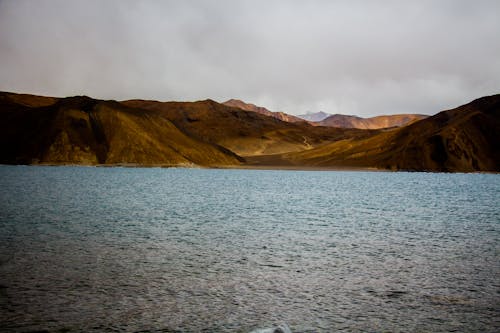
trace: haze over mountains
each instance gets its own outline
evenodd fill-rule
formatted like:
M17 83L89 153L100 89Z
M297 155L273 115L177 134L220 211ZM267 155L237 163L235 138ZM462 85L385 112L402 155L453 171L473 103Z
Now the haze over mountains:
M500 143L497 135L500 131L500 95L484 97L452 110L444 111L434 116L419 120L418 116L400 119L411 124L400 128L364 129L318 126L239 101L232 100L222 104L209 100L194 102L163 102L140 100L118 101L105 101L82 96L58 98L18 94L4 92L0 94L1 139L0 162L6 164L62 164L172 166L318 168L367 168L399 170L458 171L500 171ZM399 126L382 119L378 121L386 127Z
M326 113L322 111L318 111L320 112L311 113L311 112L305 114L299 115L298 116L298 117L311 122L318 122L323 120L328 117L332 115L333 114Z

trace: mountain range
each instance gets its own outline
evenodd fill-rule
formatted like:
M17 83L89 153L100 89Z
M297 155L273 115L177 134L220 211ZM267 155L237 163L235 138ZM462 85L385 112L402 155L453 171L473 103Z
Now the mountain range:
M166 166L316 168L370 168L374 169L463 172L476 171L500 172L500 95L484 97L457 108L441 112L428 118L410 119L408 126L379 129L362 129L323 126L292 118L281 119L271 111L234 100L220 104L211 100L192 102L163 102L143 100L116 101L94 99L84 96L60 98L1 92L0 100L0 164L61 164Z
M427 115L415 114L402 114L382 116L367 118L338 114L330 114L322 111L314 113L307 113L299 116L295 116L282 112L274 112L269 110L264 107L249 103L236 99L231 99L221 104L238 108L247 111L252 111L284 121L294 123L306 121L312 125L345 128L376 129L405 126L413 122L427 118Z
M405 126L419 120L427 118L425 115L413 114L407 114L387 115L365 118L354 116L335 114L328 117L316 123L317 125L324 126L348 128L369 129L378 129Z
M480 171L500 171L500 98L500 94L477 99L465 105L449 110L441 112L433 116L413 123L405 127L379 132L367 138L350 138L305 151L301 152L284 154L279 160L294 164L314 166L328 166L373 167L379 169L425 171L465 172Z
M231 99L223 103L225 105L239 108L246 111L251 111L276 118L277 119L288 122L302 122L307 121L312 125L345 128L372 129L378 129L396 127L401 127L416 121L428 117L424 115L411 114L386 115L368 118L364 118L355 116L336 114L332 115L324 112L311 113L295 116L282 112L273 112L264 107L234 99Z

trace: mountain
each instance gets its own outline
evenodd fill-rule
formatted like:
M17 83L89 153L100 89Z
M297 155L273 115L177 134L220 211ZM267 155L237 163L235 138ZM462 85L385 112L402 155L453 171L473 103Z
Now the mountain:
M321 112L312 113L308 113L296 116L307 121L314 122L319 122L330 116L331 116L331 114L320 111Z
M164 102L140 100L116 101L94 99L84 96L57 98L0 92L0 164L68 164L91 165L190 166L222 167L363 168L402 170L462 172L479 171L500 172L500 95L484 97L457 108L445 111L403 127L375 130L313 126L306 122L285 122L273 117L207 100L194 102Z
M244 156L293 152L308 149L346 137L367 136L365 132L340 129L318 129L306 123L287 123L271 117L223 105L210 100L194 102L164 102L133 100L120 102L98 100L83 96L57 98L0 92L0 164L83 164L90 165L101 164L201 166L238 166L245 162Z
M122 101L124 105L136 108L155 112L160 116L167 119L189 136L221 146L243 157L301 151L348 137L364 137L372 134L363 130L351 129L341 129L322 127L315 127L305 122L290 123L256 112L233 107L210 100L194 102L162 102L138 100Z
M276 112L270 111L266 108L254 105L255 104L246 103L240 100L235 99L231 99L221 104L228 106L239 108L246 111L250 111L259 113L268 116L287 122L304 122L305 120L301 118L281 112Z
M188 136L180 130L170 121L145 110L128 107L115 101L102 101L83 96L58 99L8 93L0 93L0 115L2 119L0 127L0 164L83 164L87 165L102 164L174 165L199 165L212 166L241 164L242 159L235 154L213 144Z
M381 169L400 170L464 172L479 171L489 171L500 172L500 104L500 94L477 99L457 108L441 112L435 115L401 128L380 132L365 138L340 140L311 150L294 153L284 154L276 158L283 164L323 167L343 166L356 167L369 167Z
M370 129L378 129L404 126L423 119L427 118L428 116L416 114L406 114L390 115L378 116L370 118L363 118L354 116L336 114L328 117L318 122L319 125L324 126L347 128Z

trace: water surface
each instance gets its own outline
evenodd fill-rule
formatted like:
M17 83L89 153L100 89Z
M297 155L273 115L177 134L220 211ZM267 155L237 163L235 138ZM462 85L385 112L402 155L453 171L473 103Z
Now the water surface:
M455 174L176 169L0 166L0 331L23 332L42 330L59 331L247 332L286 323L293 332L369 331L420 332L499 332L500 325L500 176L488 174Z

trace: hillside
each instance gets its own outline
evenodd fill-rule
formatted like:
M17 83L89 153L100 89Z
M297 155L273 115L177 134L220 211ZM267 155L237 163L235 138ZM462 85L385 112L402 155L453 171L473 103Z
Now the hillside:
M208 100L195 102L165 102L133 100L119 102L93 99L85 96L58 98L0 92L0 164L50 164L176 166L304 168L367 168L397 170L468 172L473 171L500 171L500 95L484 97L454 109L445 111L403 127L380 130L356 129L314 126L306 122L288 122L253 111L247 111Z
M301 151L342 138L364 136L370 134L360 131L333 129L317 129L305 123L293 124L260 114L226 106L210 100L195 102L161 102L134 100L122 102L98 100L83 96L64 98L53 98L0 92L0 116L2 120L0 127L0 164L82 164L91 165L100 164L204 166L238 166L244 162L243 156Z
M251 111L245 111L240 108L232 107L209 100L188 103L184 102L162 102L138 100L122 101L124 105L151 111L169 120L185 133L190 136L224 147L241 156L250 156L302 151L348 137L366 137L373 133L354 129L338 129L323 127L314 127L304 122L296 123L285 122L273 117Z
M370 167L382 169L403 170L464 172L477 171L500 171L500 99L500 95L495 95L478 99L457 108L441 112L433 116L402 128L381 132L368 138L340 140L331 144L307 151L279 156L281 163L322 167L335 166Z
M240 100L235 99L231 99L221 104L227 105L225 106L235 107L246 111L250 111L259 113L268 116L287 122L305 122L305 120L301 118L281 112L274 112L267 109L250 103L246 103Z
M196 139L186 135L167 119L155 115L151 112L131 108L114 101L101 101L82 96L59 99L55 99L41 106L37 101L37 96L25 96L26 102L19 104L19 95L4 93L0 94L0 115L2 119L0 127L0 164L82 164L87 165L104 164L173 165L204 165L208 166L237 165L242 160L238 156L221 148Z

